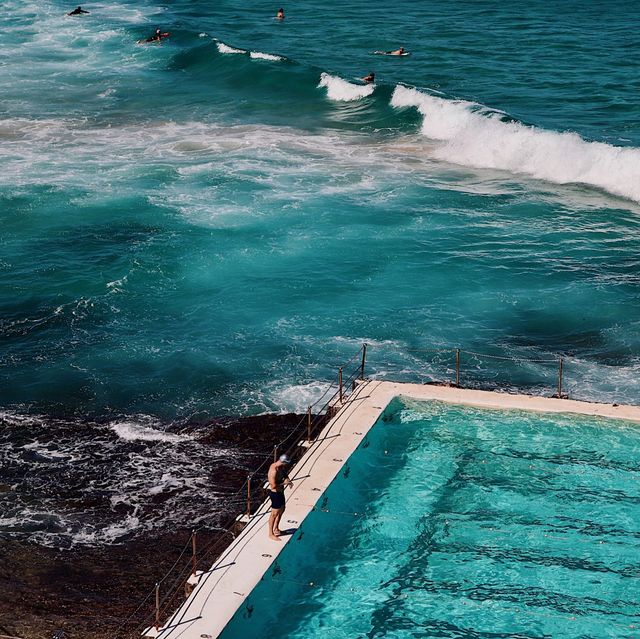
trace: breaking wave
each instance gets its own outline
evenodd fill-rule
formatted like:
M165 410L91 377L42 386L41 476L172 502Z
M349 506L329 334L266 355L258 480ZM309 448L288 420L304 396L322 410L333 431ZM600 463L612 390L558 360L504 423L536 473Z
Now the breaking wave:
M432 140L440 141L431 154L437 159L474 168L503 170L558 184L582 184L598 188L618 196L640 202L640 149L616 147L605 143L586 141L575 133L550 131L507 120L505 114L490 110L475 103L459 100L448 100L398 85L392 94L391 103L395 108L414 107L423 115L422 134Z
M219 52L223 54L246 54L247 52L246 50L234 48L229 46L222 42L216 41L216 46Z
M270 61L282 61L286 58L277 55L259 52L252 51L249 52L249 56L254 59L258 59Z
M364 85L357 85L350 83L343 79L323 72L320 77L320 81L318 87L327 89L327 96L330 100L337 101L349 101L358 100L371 95L374 91L374 84Z
M249 55L250 58L271 61L282 61L286 58L277 55L255 51L250 51L232 47L220 41L216 41L216 46L220 54L240 54Z

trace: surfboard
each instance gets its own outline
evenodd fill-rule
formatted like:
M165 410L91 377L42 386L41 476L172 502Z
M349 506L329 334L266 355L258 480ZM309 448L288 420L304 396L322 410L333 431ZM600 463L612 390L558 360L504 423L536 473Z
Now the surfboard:
M371 53L377 55L384 55L392 57L404 57L412 55L410 54L412 53L406 52L405 52L401 54L395 54L383 51L375 51Z
M164 39L168 38L170 36L170 32L160 33L160 39L158 39L154 37L153 36L145 39L138 40L136 43L139 44L145 44L156 43L160 42Z

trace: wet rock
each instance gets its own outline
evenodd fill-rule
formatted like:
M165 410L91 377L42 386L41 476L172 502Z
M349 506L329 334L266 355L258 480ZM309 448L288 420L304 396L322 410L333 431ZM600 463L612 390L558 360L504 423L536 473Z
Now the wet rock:
M68 639L102 639L112 636L122 626L121 637L139 637L141 628L153 613L152 604L143 608L130 624L125 623L147 594L176 561L190 538L192 524L186 521L183 528L178 530L172 526L135 537L117 545L63 549L49 548L14 539L0 538L0 633L25 639L44 639L61 630ZM219 510L211 513L210 528L198 532L198 547L209 552L201 559L203 567L211 562L234 539L231 534L221 533L220 527L230 527L238 513L238 506L232 497L242 485L248 473L255 471L272 453L274 445L292 433L305 416L292 415L268 415L235 419L225 418L180 424L174 430L197 437L199 441L217 448L229 448L230 455L211 469L209 480L223 498ZM132 507L124 502L109 507L110 512L129 511ZM96 492L95 504L90 498L82 503L88 508L99 503L104 496ZM180 587L172 607L177 608L185 591ZM8 484L0 484L0 492L12 490ZM42 525L54 525L43 520Z

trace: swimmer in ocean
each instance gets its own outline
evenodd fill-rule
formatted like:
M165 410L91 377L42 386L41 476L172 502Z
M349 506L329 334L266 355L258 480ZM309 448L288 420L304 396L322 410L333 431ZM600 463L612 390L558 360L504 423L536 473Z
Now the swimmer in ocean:
M285 17L283 8L279 8L277 12L276 19L281 20L283 20Z
M375 80L375 74L374 72L370 72L368 75L362 78L362 81L366 83L373 83Z
M144 43L159 42L163 39L169 37L170 33L168 32L162 32L160 28L158 28L153 36L151 36L143 40L139 40L138 43Z
M82 9L80 5L77 8L67 14L69 16L75 16L84 14L88 14L91 12Z
M404 55L405 51L404 47L400 47L399 49L392 51L385 52L389 55L393 55L400 56Z

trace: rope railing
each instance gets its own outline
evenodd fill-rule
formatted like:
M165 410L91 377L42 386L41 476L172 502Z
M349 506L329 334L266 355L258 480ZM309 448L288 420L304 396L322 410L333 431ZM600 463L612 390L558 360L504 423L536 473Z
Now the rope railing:
M564 365L568 358L565 354L554 357L530 357L498 355L453 347L416 348L385 345L383 352L388 355L389 348L400 355L415 356L417 361L420 354L449 355L449 357L437 357L435 369L445 367L447 375L439 380L434 380L430 383L438 383L452 385L456 387L461 387L461 379L464 375L465 367L465 360L481 361L486 360L508 362L519 365L532 364L555 364L557 368L555 390L553 397L567 398L567 394L563 393L564 383ZM420 377L420 370L415 373L415 377ZM446 365L450 362L450 368ZM477 380L474 386L477 387Z

